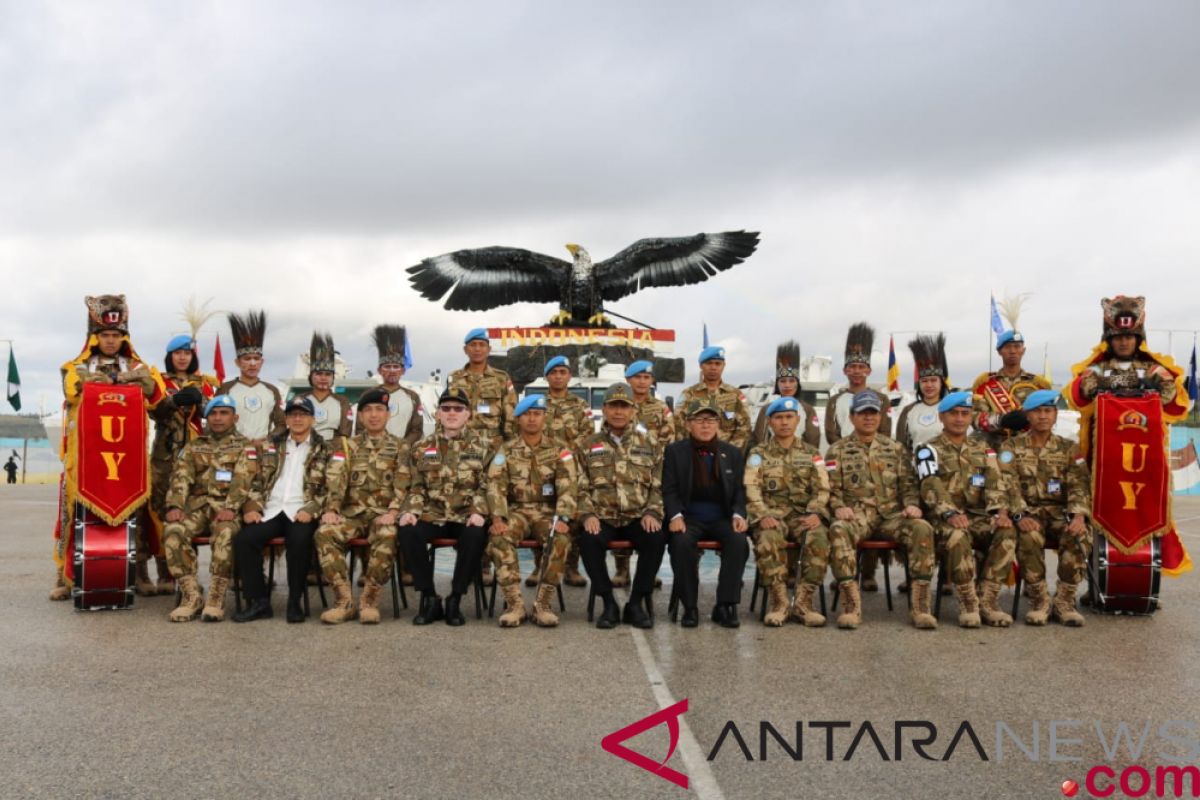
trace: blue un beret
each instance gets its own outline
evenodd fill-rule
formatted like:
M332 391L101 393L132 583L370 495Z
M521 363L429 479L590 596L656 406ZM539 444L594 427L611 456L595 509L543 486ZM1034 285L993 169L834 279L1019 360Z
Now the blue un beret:
M725 348L718 346L711 346L703 349L699 356L698 363L702 364L710 360L726 360L725 353Z
M194 342L191 336L186 334L180 334L170 339L166 347L166 354L168 355L178 350L185 349L194 350Z
M956 391L948 394L938 405L938 412L943 413L959 407L973 408L972 396L971 392L965 391Z
M209 400L204 409L204 417L207 417L214 408L228 408L232 409L236 412L236 403L229 395L219 395Z
M1026 411L1048 405L1053 406L1057 406L1058 393L1052 390L1045 389L1034 391L1027 396L1022 406L1022 410Z
M626 380L636 375L644 373L653 373L653 362L646 360L640 360L634 362L627 367L624 373Z
M559 367L567 367L569 370L569 360L564 356L556 356L547 361L543 370L543 376L546 376L553 369Z
M514 413L514 417L518 417L529 410L546 410L546 399L544 395L540 394L533 395L528 395L521 400L516 406Z
M773 401L768 405L766 413L768 417L780 412L787 412L789 411L799 413L801 409L799 401L793 397L779 397Z
M1007 330L998 335L996 343L996 349L999 350L1005 345L1011 342L1024 343L1024 339L1023 334L1015 330Z
M486 328L474 328L469 331L464 339L464 345L476 340L481 340L491 343Z

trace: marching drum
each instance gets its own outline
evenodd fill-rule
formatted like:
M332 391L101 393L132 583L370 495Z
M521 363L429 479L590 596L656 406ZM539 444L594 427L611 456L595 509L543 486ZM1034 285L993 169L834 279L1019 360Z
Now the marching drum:
M108 525L77 503L74 518L74 586L72 593L76 610L127 609L133 606L136 557L136 514L117 526Z
M1090 560L1091 601L1094 609L1103 613L1146 615L1157 610L1161 576L1161 539L1151 538L1136 551L1129 554L1123 553L1109 542L1103 533L1096 532Z

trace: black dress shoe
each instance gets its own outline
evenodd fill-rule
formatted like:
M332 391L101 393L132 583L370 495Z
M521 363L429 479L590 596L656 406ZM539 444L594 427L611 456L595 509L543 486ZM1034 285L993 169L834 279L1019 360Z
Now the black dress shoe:
M722 625L727 613L725 604L719 603L714 605L711 615L712 622Z
M685 628L698 628L699 618L698 608L694 607L686 607L683 612L680 625Z
M302 604L302 595L289 596L287 603L286 617L287 623L303 623L306 619Z
M741 627L736 604L728 603L730 604L723 604L725 610L721 620L719 620L719 624L723 627L730 628L736 628Z
M268 599L253 599L246 608L232 616L233 621L240 623L261 619L271 618L274 614Z
M426 625L443 618L443 609L441 599L435 594L431 593L421 594L420 606L418 612L413 619L413 625Z
M461 595L455 594L451 594L446 598L444 615L446 624L450 626L461 626L465 625L466 620L460 609Z
M622 621L625 623L641 629L649 629L653 627L653 619L646 611L643 604L644 602L642 598L636 598L629 601L625 606Z
M604 605L603 610L596 622L596 627L600 629L610 629L614 628L620 624L620 610L618 604L612 598L603 598Z

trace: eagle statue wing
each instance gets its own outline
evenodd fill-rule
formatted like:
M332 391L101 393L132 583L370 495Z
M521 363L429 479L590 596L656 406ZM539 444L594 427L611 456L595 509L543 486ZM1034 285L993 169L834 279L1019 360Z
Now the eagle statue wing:
M425 259L419 264L407 269L412 284L422 296L435 302L446 296L444 307L450 310L486 310L518 302L559 302L562 284L570 279L570 262L522 249L498 246L463 250Z
M699 283L745 260L755 251L758 241L758 232L734 231L719 233L702 233L689 237L641 239L610 258L597 263L594 268L597 282L603 301L614 301L645 288L675 286Z

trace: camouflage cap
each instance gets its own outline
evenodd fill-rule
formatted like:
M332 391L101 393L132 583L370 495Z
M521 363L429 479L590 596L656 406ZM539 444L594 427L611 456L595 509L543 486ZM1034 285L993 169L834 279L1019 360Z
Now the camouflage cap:
M611 385L605 392L603 400L603 404L618 403L622 403L630 405L634 405L633 393L632 389L627 383L619 382Z
M715 401L712 397L706 395L690 400L685 411L685 418L690 419L701 414L707 413L717 417L720 417L720 411Z

